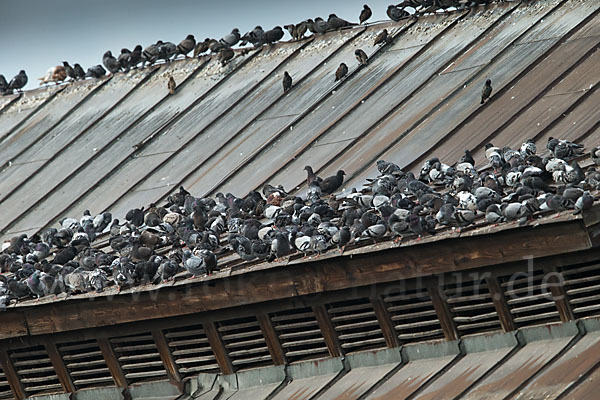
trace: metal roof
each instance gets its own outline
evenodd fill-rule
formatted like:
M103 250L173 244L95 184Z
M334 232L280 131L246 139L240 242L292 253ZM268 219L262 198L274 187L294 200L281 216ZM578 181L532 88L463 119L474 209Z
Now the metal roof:
M33 233L65 216L80 215L85 208L95 213L107 210L121 218L128 209L160 200L181 184L197 195L228 191L241 196L267 182L283 184L288 191L303 185L303 166L309 164L323 176L341 168L348 172L346 187L356 186L375 173L373 162L381 157L413 169L433 153L444 161L455 161L465 148L474 149L478 163L483 159L482 146L489 141L514 146L530 136L543 143L549 134L580 141L589 146L598 142L598 72L599 2L577 0L551 0L532 3L507 3L447 14L431 15L394 23L376 23L241 54L223 68L213 59L183 60L114 77L40 89L2 98L0 109L0 155L6 164L0 175L0 229L3 239L20 232ZM483 80L491 78L495 89L490 102L481 108L477 100ZM374 48L372 38L385 26L395 38L392 44ZM371 56L369 66L357 67L352 50L360 47ZM333 72L341 61L351 66L347 79L334 83ZM284 96L281 89L281 76L286 69L294 79L294 89ZM174 97L165 90L168 75L173 75L179 86Z

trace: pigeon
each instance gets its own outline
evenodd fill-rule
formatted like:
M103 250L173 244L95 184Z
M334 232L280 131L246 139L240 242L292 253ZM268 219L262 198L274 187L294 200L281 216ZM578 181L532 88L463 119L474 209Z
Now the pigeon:
M410 15L408 12L403 9L393 5L389 5L386 12L387 16L392 20L396 22L400 21L401 18L406 17Z
M348 68L345 63L341 63L337 69L335 73L335 80L336 82L341 80L342 78L346 76L348 72Z
M579 213L585 210L587 210L591 208L595 200L594 196L593 196L588 192L590 191L585 191L576 201L574 205L576 212L574 213Z
M9 82L7 91L11 93L15 90L19 91L23 91L21 89L27 84L28 80L27 74L24 70L20 70L20 72Z
M387 29L383 29L376 37L374 41L374 46L378 45L379 44L384 44L389 42L390 40L391 42L391 37L388 33Z
M187 58L190 51L194 50L196 45L196 41L195 40L194 35L190 34L188 36L177 45L177 54L179 55L183 55Z
M84 70L83 69L80 64L76 63L75 63L73 67L73 69L77 77L77 79L85 79L86 75Z
M318 17L313 20L311 19L307 20L309 29L311 29L312 32L316 34L322 34L326 32L330 29L329 24L321 18L319 17Z
M226 46L231 47L235 46L240 40L241 36L238 28L234 28L231 32L231 33L224 36L224 37L219 40L220 43Z
M594 163L596 165L600 165L600 148L598 147L593 147L591 151L590 152L590 157Z
M64 66L67 77L72 78L70 79L74 81L78 79L80 79L79 78L76 71L74 69L67 61L63 61L63 66ZM0 85L1 87L1 82Z
M292 87L292 78L287 71L284 71L284 74L282 82L283 86L284 93L287 93Z
M285 25L284 27L290 34L293 39L294 40L298 41L303 39L305 34L308 29L308 23L307 21L303 21L295 25L291 24Z
M231 60L234 56L234 52L231 48L227 47L225 47L220 50L219 50L217 58L223 67L229 60Z
M255 46L257 46L263 40L265 32L261 26L257 26L251 31L250 31L243 35L240 39L241 40L240 44L241 46L245 46L248 42Z
M176 83L173 77L171 76L169 76L168 84L168 88L169 92L171 95L175 94L176 84Z
M165 60L163 61L169 62L173 56L177 55L177 47L174 43L170 42L164 42L158 46L158 59Z
M150 65L151 65L155 63L158 59L159 55L159 47L163 42L159 40L155 43L157 44L152 44L148 46L143 50L142 55L142 69L147 61Z
M203 41L197 43L194 49L193 56L195 58L199 57L202 54L209 50L209 44L211 39L207 38Z
M104 66L111 74L115 74L115 73L120 71L121 67L119 63L116 58L112 55L111 51L108 51L104 53L102 61Z
M330 14L327 21L329 28L333 30L337 30L347 26L348 26L352 25L347 21L343 19L338 17L334 14Z
M532 156L536 154L537 149L535 143L536 142L532 139L528 139L527 141L522 144L519 151L522 158L525 159L530 156Z
M356 51L355 49L355 54L356 58L361 65L367 65L368 63L368 57L366 53L361 49L357 49Z
M342 186L344 180L345 172L342 170L338 170L336 175L325 178L319 185L320 189L321 189L322 193L327 195L331 194Z
M87 71L85 75L85 77L99 78L106 76L106 71L102 65L98 64L98 65L90 67Z
M128 49L126 48L122 48L120 54L117 59L118 63L120 67L124 72L128 72L130 69L130 64L131 56L132 52Z
M142 46L138 44L130 54L129 57L128 63L130 68L137 68L137 66L143 59L142 50Z
M372 11L368 5L366 4L363 5L363 9L361 12L359 16L359 23L362 24L366 22L372 15Z
M41 277L42 272L36 270L32 275L28 277L26 282L27 286L32 293L37 296L38 299L48 294L48 289L45 284Z
M263 36L262 40L258 43L271 44L272 44L278 41L284 36L284 32L280 26L276 26L271 30L266 31Z
M51 82L55 82L57 84L63 81L67 78L67 74L64 66L60 65L61 66L56 66L49 69L44 77L38 78L41 81L39 85L44 84Z
M8 83L3 75L0 74L0 94L5 94L8 89Z
M185 269L189 273L194 277L205 274L207 271L205 264L204 258L198 256L192 255L191 250L185 250L183 254L183 264Z
M479 104L484 104L489 98L491 96L492 92L491 80L487 79L484 86L482 90L481 99L481 103Z

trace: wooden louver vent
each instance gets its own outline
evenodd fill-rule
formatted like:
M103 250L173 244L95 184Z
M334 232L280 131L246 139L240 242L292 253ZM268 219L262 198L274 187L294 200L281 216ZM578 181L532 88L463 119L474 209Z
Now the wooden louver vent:
M501 325L492 298L485 280L480 281L472 281L464 282L460 281L450 284L444 286L444 292L455 324L461 336L472 334L478 334L484 332L501 330Z
M49 357L45 347L41 345L38 346L15 350L9 353L17 373L27 395L29 396L35 394L61 392L62 388Z
M58 349L62 357L66 367L76 388L106 386L114 385L114 382L96 340L87 340L89 341L59 344Z
M311 359L328 357L329 353L324 339L313 311L311 308L301 308L288 310L271 314L269 316L285 353L286 358L289 363Z
M388 290L383 296L383 300L390 315L399 339L401 343L406 343L419 342L438 339L443 339L444 335L430 296L426 289L411 289L400 288Z
M564 287L575 318L579 318L600 315L600 264L593 264L574 267L566 267L559 269L564 279Z
M210 346L206 335L201 325L193 325L165 330L164 334L174 359L178 367L180 373L185 377L203 372L213 372L218 371L218 365L214 354Z
M13 395L6 376L3 371L0 367L0 399L12 399Z
M542 269L500 277L499 280L515 324L517 328L554 322L560 322L560 317L555 302L549 289L546 285L545 275Z
M127 380L129 384L142 381L162 379L166 377L166 371L157 349L151 333L112 338L111 337L110 342Z
M222 321L217 323L219 333L233 365L237 370L269 365L273 365L273 361L271 357L264 337L256 317L252 316Z
M369 299L367 298L361 298L359 299L349 300L328 304L327 307L331 320L338 335L339 340L344 352L349 353L372 349L385 348L386 344L380 325Z

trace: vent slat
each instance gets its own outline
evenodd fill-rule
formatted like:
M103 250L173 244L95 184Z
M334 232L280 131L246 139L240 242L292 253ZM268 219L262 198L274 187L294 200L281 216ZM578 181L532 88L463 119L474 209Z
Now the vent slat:
M539 300L552 301L552 298L550 293L539 293L539 294L516 298L510 298L506 301L509 305L529 302Z
M205 332L202 326L198 324L171 329L163 332L167 341L173 357L179 369L180 374L187 377L197 372L204 371L217 371L219 368Z
M532 315L530 316L518 317L514 318L515 323L516 322L535 321L551 317L557 317L559 316L558 311L554 311L556 312L551 312Z
M126 380L130 384L157 379L166 375L166 370L153 339L152 334L146 333L120 337L111 338L109 339L121 368L124 372Z
M83 342L64 343L57 346L75 386L78 390L87 388L107 386L115 384L99 346L96 340L90 340Z
M9 351L9 356L12 361L20 381L23 385L27 396L35 396L43 394L49 394L62 391L62 387L51 363L47 352L45 346L39 345L32 347Z
M361 298L331 303L326 306L332 322L337 333L342 348L349 349L353 352L358 351L370 350L385 347L385 340L382 333L371 302L368 298Z
M326 357L329 355L327 347L324 345L325 341L315 316L311 308L300 308L269 314L270 319L276 332L288 362L291 363L300 361Z
M217 329L221 334L221 339L229 355L232 364L243 369L248 368L254 368L273 364L266 342L257 319L255 316L250 316L217 322Z
M101 351L93 351L91 352L82 353L76 354L67 354L63 355L63 360L67 361L80 359L82 358L99 357L103 356Z

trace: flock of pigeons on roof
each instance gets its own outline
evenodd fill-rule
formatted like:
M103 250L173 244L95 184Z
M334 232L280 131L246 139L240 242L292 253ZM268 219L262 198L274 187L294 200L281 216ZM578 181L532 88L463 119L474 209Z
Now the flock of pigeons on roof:
M139 66L152 65L159 61L169 62L181 55L187 58L191 52L195 58L209 51L224 65L236 55L231 47L236 45L245 46L249 43L255 48L276 43L284 37L284 31L279 25L265 32L261 26L257 26L242 36L237 28L218 40L207 38L203 41L196 42L194 35L190 34L177 45L173 43L160 40L144 48L138 44L132 51L127 48L122 48L120 54L116 57L109 51L105 52L102 58L102 63L89 67L86 72L81 65L76 63L72 66L66 61L61 65L50 68L44 77L38 78L41 85L53 82L57 84L69 79L73 81L89 78L102 78L108 73L127 72ZM459 8L466 6L465 2L460 0L406 0L398 4L388 6L386 13L390 19L397 22L402 19L436 11L440 9ZM289 24L284 26L294 41L303 40L308 32L317 35L355 25L331 13L326 21L319 17L302 21L297 24ZM0 73L0 94L5 95L21 91L28 81L28 76L22 69L10 82ZM372 10L365 4L359 16L359 23L364 24L372 15ZM473 0L469 6L488 4L492 0ZM390 40L385 34L381 43ZM366 63L366 53L362 62L358 54L359 62ZM340 74L336 71L336 80L341 79Z
M478 173L469 150L456 164L448 165L435 158L426 161L417 175L402 170L397 164L380 160L376 164L379 175L360 188L340 192L344 182L344 171L322 179L307 165L306 196L287 193L283 187L266 184L260 191L253 191L243 197L219 193L214 198L193 196L182 187L168 198L165 204L131 209L126 215L123 223L107 212L93 216L87 210L81 218L64 218L57 229L53 227L31 237L21 234L4 243L0 257L0 308L22 299L67 293L101 292L108 286L121 288L165 282L186 271L193 279L220 270L219 259L237 254L242 261L280 262L294 254L317 257L328 251L343 251L347 245L362 241L373 243L383 240L401 241L405 238L419 239L425 235L434 235L438 229L464 229L475 224L528 223L544 213L572 210L578 213L591 207L596 199L590 192L600 190L600 172L591 166L584 174L577 160L583 153L583 145L550 137L546 145L548 155L538 156L535 141L529 140L518 149L501 148L488 143L485 152L489 165ZM110 250L104 251L92 245L99 235L108 236ZM600 148L593 148L589 154L596 165L600 165Z

